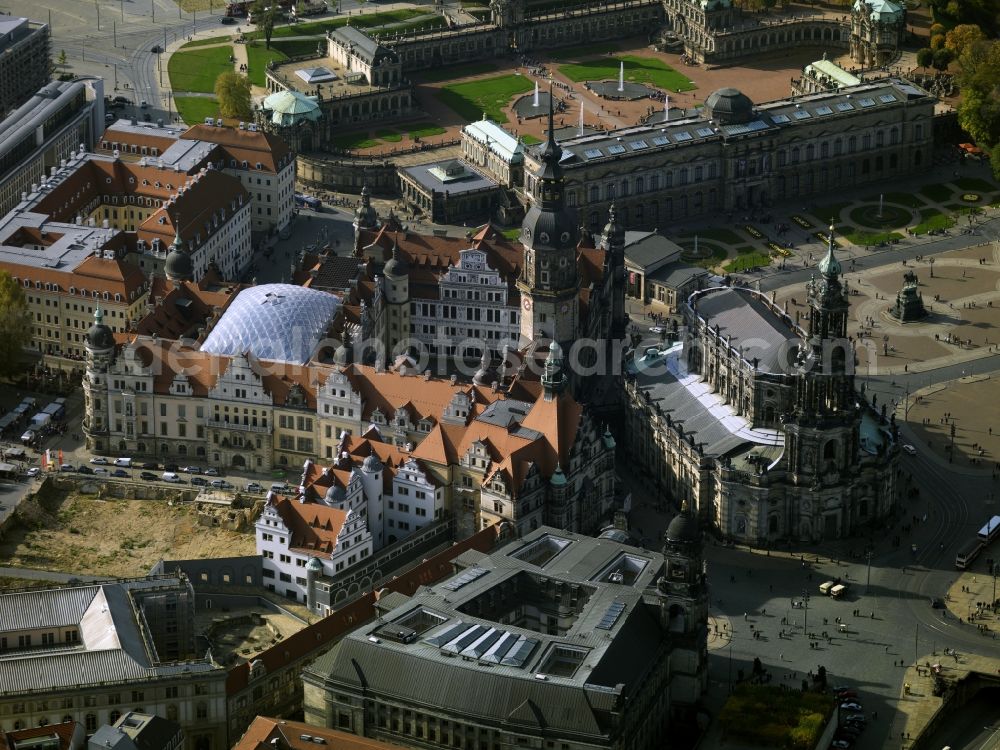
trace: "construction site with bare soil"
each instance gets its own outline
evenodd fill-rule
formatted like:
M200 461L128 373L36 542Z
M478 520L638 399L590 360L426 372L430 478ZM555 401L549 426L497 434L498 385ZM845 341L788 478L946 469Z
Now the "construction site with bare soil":
M83 575L118 577L144 576L159 559L184 559L229 557L255 554L253 522L260 508L235 508L230 505L177 498L133 499L111 497L105 493L83 494L73 485L45 481L37 492L23 501L0 533L0 557L5 566Z

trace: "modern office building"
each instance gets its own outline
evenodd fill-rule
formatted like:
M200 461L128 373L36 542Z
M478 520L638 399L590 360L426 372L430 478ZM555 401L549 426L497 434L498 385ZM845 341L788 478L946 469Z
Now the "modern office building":
M0 14L0 112L4 117L23 104L29 97L48 83L51 76L50 28L48 24L6 14Z
M613 531L597 539L546 526L524 535L491 554L467 553L457 558L454 577L422 588L376 621L349 634L305 671L305 722L407 747L535 747L644 749L664 746L670 727L696 705L707 684L707 591L697 522L685 513L669 525L662 554L619 543Z
M21 201L23 193L28 193L65 163L72 153L82 146L88 151L93 148L105 126L103 78L81 78L66 82L51 82L40 89L23 104L0 122L0 215L6 214Z

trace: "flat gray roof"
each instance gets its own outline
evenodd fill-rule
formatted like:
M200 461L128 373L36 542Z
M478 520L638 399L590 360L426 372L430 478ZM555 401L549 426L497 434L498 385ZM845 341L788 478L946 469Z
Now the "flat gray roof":
M684 117L665 123L660 119L653 123L589 135L570 137L559 144L571 154L561 162L568 169L603 160L616 160L633 153L670 149L698 141L725 140L755 133L777 133L778 129L882 109L904 102L922 99L933 102L933 96L904 79L881 79L873 82L843 88L836 92L823 92L764 103L755 107L756 119L746 123L718 126L711 124L704 110L689 110ZM531 148L535 160L541 146ZM844 127L842 120L836 125L829 123L832 128Z
M447 160L445 161L407 167L402 170L412 178L419 185L428 191L435 191L442 194L447 193L453 195L499 187L497 182L483 175L463 162L467 176L446 182L435 175L431 170L441 168L455 160Z
M488 555L462 557L469 567L450 578L427 587L371 625L350 633L308 671L335 684L363 685L371 693L390 695L407 703L443 706L455 714L497 721L524 721L601 736L606 730L596 714L623 708L652 666L651 656L665 637L655 605L646 604L665 565L661 554L606 539L596 539L544 526ZM515 587L558 587L579 593L575 620L560 634L549 634L545 626L534 629L470 614L487 610L503 598L497 592ZM409 622L419 628L414 638L394 638L394 633L405 632Z

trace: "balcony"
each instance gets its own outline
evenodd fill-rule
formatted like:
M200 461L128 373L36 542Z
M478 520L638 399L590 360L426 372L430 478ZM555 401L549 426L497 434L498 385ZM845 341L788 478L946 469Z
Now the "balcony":
M235 422L230 422L221 420L207 419L206 426L211 429L218 429L239 431L263 434L270 434L271 430L269 427L265 427L254 425L242 424Z

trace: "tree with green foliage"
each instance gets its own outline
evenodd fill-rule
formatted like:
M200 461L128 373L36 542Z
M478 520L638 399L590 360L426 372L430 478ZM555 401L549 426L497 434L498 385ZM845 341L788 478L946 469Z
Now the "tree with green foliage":
M271 4L266 10L263 15L261 22L257 28L263 32L265 42L265 48L269 49L274 30L277 8L277 4Z
M993 175L995 179L1000 180L1000 144L996 144L990 151L990 163Z
M23 348L30 342L32 329L25 296L22 288L6 270L0 269L0 375L9 375L20 370L20 361Z
M930 48L934 51L936 51L944 48L946 40L946 35L940 34L935 36L931 37L930 44Z
M941 71L945 71L953 60L954 58L954 53L949 49L943 47L935 51L933 57L933 67Z
M247 76L230 71L222 72L217 78L214 87L214 92L219 104L219 108L223 117L245 120L250 119L252 114L251 105L251 84Z
M65 66L67 63L67 56L64 49L59 52L58 58L58 64L61 66Z
M929 48L921 48L916 54L916 59L918 66L925 68L930 67L933 62L934 51Z
M961 69L958 78L963 95L957 107L959 124L981 147L991 149L1000 144L1000 87L996 86L1000 78L1000 41L981 41L969 45L958 60Z
M974 24L961 24L948 31L946 35L945 47L949 49L954 53L956 57L961 55L968 46L977 42L985 40L985 35L980 27Z

